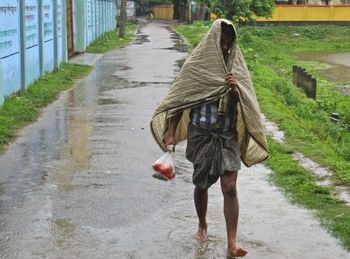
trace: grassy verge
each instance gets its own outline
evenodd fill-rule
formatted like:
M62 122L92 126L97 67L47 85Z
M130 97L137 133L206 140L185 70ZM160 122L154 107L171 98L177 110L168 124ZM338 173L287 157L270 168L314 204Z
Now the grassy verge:
M86 52L93 53L103 53L113 49L117 47L121 47L126 45L130 43L135 37L135 32L137 28L137 25L133 23L127 21L126 26L125 36L126 37L122 38L119 37L117 32L116 31L108 32L104 34L98 38L92 43L90 44L86 50Z
M302 27L242 27L238 29L239 43L252 76L261 109L269 119L277 122L286 135L287 139L287 145L282 147L270 140L271 158L267 163L275 172L273 180L286 191L292 200L309 208L315 209L323 224L350 249L350 219L349 208L332 196L329 188L317 186L311 173L301 168L290 156L291 150L300 151L317 162L330 168L334 173L334 182L350 186L350 134L344 127L330 123L329 116L330 111L336 111L344 117L350 116L350 96L342 96L332 89L333 83L320 77L317 98L323 102L320 108L314 100L307 99L302 91L292 85L292 64L308 65L308 63L297 59L297 53L301 51L350 51L350 28L333 26L304 26ZM184 36L192 46L196 46L209 27L206 23L195 23L191 25L180 25L175 29Z
M269 145L271 157L267 162L267 165L275 172L272 176L273 181L283 188L290 198L292 202L295 202L308 208L313 209L315 213L320 219L323 226L330 230L333 235L342 241L343 245L350 250L350 207L332 196L330 187L317 186L311 174L300 166L296 161L291 158L289 149L273 141L269 140Z
M14 95L7 97L3 105L0 109L0 153L4 151L5 145L14 139L17 130L26 125L34 121L38 116L41 109L54 100L55 100L61 91L71 88L74 84L75 80L81 78L89 73L92 67L72 64L64 64L56 71L45 75L28 88L29 89L19 96Z
M280 127L285 131L290 146L312 158L321 164L331 169L334 173L334 182L350 186L350 135L346 128L332 123L329 118L330 113L336 111L344 118L350 118L350 97L341 95L332 88L333 83L327 81L323 78L319 78L319 84L317 98L323 102L322 107L318 106L314 100L307 99L302 91L293 86L291 68L294 63L305 64L305 62L297 60L296 53L300 51L336 51L341 46L342 51L350 51L349 36L343 36L350 33L349 28L331 26L319 27L283 27L260 29L247 27L242 29L242 35L240 39L243 44L243 50L249 65L263 112L271 119L279 123ZM329 35L325 39L323 35ZM296 40L294 35L298 35Z

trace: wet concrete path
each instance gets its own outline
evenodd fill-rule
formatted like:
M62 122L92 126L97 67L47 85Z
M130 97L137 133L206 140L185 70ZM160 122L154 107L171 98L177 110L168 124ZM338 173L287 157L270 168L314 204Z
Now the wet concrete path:
M99 59L93 72L78 84L76 88L62 95L60 99L45 110L40 120L21 131L18 140L9 146L8 150L0 159L0 258L224 258L226 243L225 225L222 209L222 198L218 184L209 191L208 221L209 225L209 241L199 244L190 237L196 230L197 221L192 197L191 166L184 158L184 144L178 146L175 161L178 175L173 182L163 182L152 178L151 163L162 154L150 135L149 121L157 104L166 93L178 71L177 63L186 56L180 38L170 30L168 25L154 22L143 26L138 33L138 39L127 47L110 52ZM238 182L241 208L238 239L249 251L248 258L346 258L350 256L335 239L323 230L309 211L290 204L268 180L271 171L261 165L241 170Z

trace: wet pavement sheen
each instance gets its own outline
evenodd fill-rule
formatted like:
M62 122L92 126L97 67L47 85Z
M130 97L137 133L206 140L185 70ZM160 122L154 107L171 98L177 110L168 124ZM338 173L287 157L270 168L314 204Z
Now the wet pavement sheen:
M142 25L134 42L126 47L109 52L98 60L92 73L77 84L76 88L63 94L60 99L47 108L40 119L20 132L19 138L8 147L8 151L0 158L0 258L225 258L226 236L222 205L222 197L218 184L210 188L208 210L209 240L201 245L191 238L196 230L197 220L192 197L191 164L184 159L185 144L178 145L175 156L177 176L173 182L162 182L151 177L152 171L151 164L162 154L149 132L149 122L155 108L167 91L179 70L178 64L187 54L182 40L165 24L154 22ZM248 169L244 167L239 174L238 187L241 205L238 241L249 250L248 258L345 258L350 256L320 225L309 211L290 204L277 188L270 184L268 179L271 172L261 164Z

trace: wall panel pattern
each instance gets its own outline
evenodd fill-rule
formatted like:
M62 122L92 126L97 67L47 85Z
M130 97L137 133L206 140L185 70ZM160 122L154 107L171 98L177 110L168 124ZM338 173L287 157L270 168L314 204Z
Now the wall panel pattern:
M68 58L67 39L69 31L67 29L67 23L72 24L73 32L69 35L73 37L74 45L70 51L79 52L83 52L89 44L104 33L115 29L116 24L115 15L116 17L115 0L81 0L77 1L67 0L0 0L0 107L4 100L4 98L20 90L24 90L31 84L46 72L51 72L58 67L62 63L67 62ZM73 15L67 19L67 7L70 7Z

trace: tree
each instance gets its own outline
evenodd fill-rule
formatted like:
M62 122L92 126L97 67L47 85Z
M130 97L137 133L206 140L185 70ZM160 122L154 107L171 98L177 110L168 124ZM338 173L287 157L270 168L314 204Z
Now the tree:
M254 16L258 16L269 17L271 16L275 5L275 0L198 0L196 1L208 7L210 11L216 14L220 17L226 18L235 21L250 20L254 20Z

